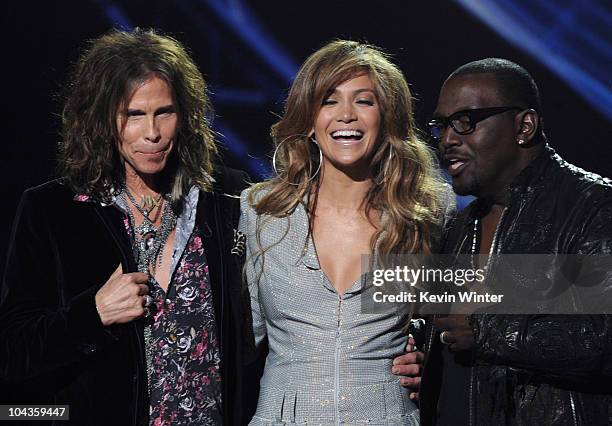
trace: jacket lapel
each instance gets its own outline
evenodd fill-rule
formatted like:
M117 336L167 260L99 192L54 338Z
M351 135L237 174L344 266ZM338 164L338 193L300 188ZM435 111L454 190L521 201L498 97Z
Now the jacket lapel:
M137 266L133 254L129 239L124 228L124 216L118 209L112 206L102 206L96 203L94 206L94 210L99 219L114 241L116 249L120 252L122 267L124 272L137 272ZM141 355L135 360L137 375L134 381L135 391L137 398L135 415L136 419L147 419L148 400L147 387L144 339L143 329L144 327L143 320L141 319L129 324L129 328L133 334L133 338L131 342L134 351Z
M222 337L223 309L224 290L223 285L223 247L222 234L218 224L219 220L217 210L217 200L218 196L214 193L206 192L201 192L198 201L196 222L203 237L203 245L208 265L209 279L211 287L219 341Z
M123 214L116 208L112 206L102 206L97 203L93 205L96 214L114 241L115 245L121 256L122 267L124 272L133 272L137 271L136 263L132 251L129 240L123 227Z

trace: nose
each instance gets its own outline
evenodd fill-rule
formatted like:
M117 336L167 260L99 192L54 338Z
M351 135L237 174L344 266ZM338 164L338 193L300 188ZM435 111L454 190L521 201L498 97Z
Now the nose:
M341 105L339 113L338 120L338 121L345 122L343 123L348 123L356 120L356 114L353 106L351 102L345 102Z
M461 144L460 134L459 136L452 128L449 124L443 131L441 136L439 142L438 141L439 150L443 153L452 146L456 146Z
M158 120L155 116L151 116L153 117L148 117L146 121L145 138L153 143L157 143L161 137Z

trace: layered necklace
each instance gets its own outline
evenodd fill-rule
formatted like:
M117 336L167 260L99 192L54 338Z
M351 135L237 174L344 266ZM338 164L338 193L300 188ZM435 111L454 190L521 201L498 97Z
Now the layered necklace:
M158 265L161 264L164 248L170 234L175 227L177 218L172 209L170 203L166 202L161 194L156 198L149 196L142 196L142 205L137 202L134 197L125 185L121 194L124 198L126 205L128 201L140 212L143 217L143 222L137 226L131 209L127 208L127 213L134 233L137 262L139 272L154 274ZM156 228L149 215L156 207L162 208L161 221L160 226Z
M125 185L121 193L126 206L129 220L134 233L135 252L137 259L138 271L154 276L157 266L161 264L165 245L169 236L176 224L177 218L169 203L160 195L156 198L149 196L143 196L140 205ZM154 354L153 349L152 326L149 308L148 305L145 309L145 317L148 317L144 327L145 354L147 370L148 388L150 393ZM162 209L160 226L156 228L150 215L156 206ZM128 201L143 215L143 222L137 226L133 214L128 206Z

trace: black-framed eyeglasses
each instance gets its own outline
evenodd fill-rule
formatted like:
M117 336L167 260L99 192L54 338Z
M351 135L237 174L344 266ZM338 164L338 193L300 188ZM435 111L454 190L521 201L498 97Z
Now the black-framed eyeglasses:
M460 135L466 135L474 131L477 123L497 114L512 110L521 110L525 109L524 107L512 106L505 106L501 107L495 107L471 109L457 111L446 118L442 117L435 118L428 123L430 134L434 140L440 140L446 128L450 125L455 132Z

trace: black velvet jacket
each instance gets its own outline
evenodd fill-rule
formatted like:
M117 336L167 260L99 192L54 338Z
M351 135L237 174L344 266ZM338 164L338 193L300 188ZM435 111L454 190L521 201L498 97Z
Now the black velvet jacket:
M453 392L468 392L470 425L612 425L612 319L610 315L508 315L478 314L471 317L476 344L468 389L455 389ZM569 254L612 254L612 186L610 181L567 164L549 146L515 179L510 189L509 202L499 225L495 253L510 254L546 253ZM421 423L428 426L436 423L437 400L440 392L443 366L439 333L429 325L425 344L426 358L421 391ZM456 220L449 230L442 248L442 253L465 253L476 218L481 210L477 199ZM612 271L601 271L603 298L609 298L612 291Z
M0 309L0 375L7 385L26 391L24 404L69 404L71 424L139 425L148 423L148 404L142 320L109 327L103 327L95 307L95 294L121 262L124 273L137 270L123 223L123 215L116 207L75 201L73 192L57 180L25 191L20 204L13 231L3 285ZM240 213L239 199L234 198L246 184L246 174L219 167L214 190L200 193L196 218L199 228L205 231L203 241L207 257L222 360L223 410L225 424L242 424L242 354L240 333L243 328L243 303L248 303L241 291L242 256L231 254Z

